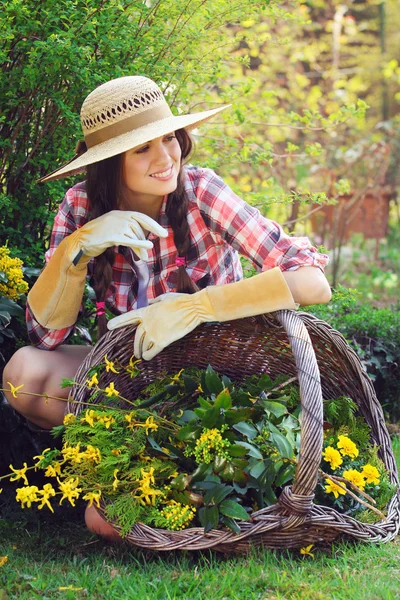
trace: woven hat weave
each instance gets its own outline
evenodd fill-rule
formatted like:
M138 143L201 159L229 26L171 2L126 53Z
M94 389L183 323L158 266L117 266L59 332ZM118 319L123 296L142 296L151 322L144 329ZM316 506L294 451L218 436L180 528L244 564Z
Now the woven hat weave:
M68 163L41 179L40 181L48 181L79 173L86 166L116 155L179 129L193 129L229 106L229 105L198 113L174 116L159 87L151 79L141 76L128 76L115 79L101 85L88 95L82 106L80 116L86 146L83 151L77 153Z

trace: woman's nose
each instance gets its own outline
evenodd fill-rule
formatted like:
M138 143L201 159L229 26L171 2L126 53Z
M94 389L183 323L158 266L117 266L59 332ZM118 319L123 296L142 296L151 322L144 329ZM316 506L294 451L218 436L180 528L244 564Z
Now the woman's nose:
M169 159L169 155L167 147L163 144L162 143L158 145L157 145L155 149L155 159L157 163L164 162Z

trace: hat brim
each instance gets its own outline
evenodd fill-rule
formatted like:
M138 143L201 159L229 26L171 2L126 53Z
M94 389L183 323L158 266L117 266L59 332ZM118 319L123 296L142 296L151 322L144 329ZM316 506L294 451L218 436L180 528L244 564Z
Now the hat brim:
M184 115L173 116L162 119L118 136L109 140L95 145L56 170L40 179L39 182L45 182L77 174L83 171L86 166L112 157L157 138L179 129L185 129L190 130L202 124L220 112L232 105L224 105L224 106L204 112Z

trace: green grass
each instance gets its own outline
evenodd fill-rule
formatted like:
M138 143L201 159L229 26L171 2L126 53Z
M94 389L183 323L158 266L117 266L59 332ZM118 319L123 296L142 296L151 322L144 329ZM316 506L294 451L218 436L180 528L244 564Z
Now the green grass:
M0 498L2 505L2 519L0 523L0 555L8 556L8 560L0 569L0 599L54 599L173 600L177 599L192 600L256 600L350 600L393 600L399 598L400 564L400 537L392 543L381 545L335 543L332 547L313 549L314 557L301 557L298 551L278 552L258 549L245 556L228 556L210 552L196 553L189 552L159 553L144 552L127 545L117 546L108 545L88 532L83 525L83 506L58 511L54 516L43 511L18 509L6 491ZM400 438L396 438L393 449L400 464Z

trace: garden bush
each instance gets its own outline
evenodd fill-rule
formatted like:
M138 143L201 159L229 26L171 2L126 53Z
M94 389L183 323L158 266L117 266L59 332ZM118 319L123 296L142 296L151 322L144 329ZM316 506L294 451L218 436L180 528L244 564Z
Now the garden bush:
M356 351L374 384L377 395L389 420L395 422L400 420L400 303L389 308L376 308L368 301L364 301L360 293L353 289L348 289L342 286L338 286L333 295L332 301L326 305L318 305L305 309L327 322L335 329L341 332Z

